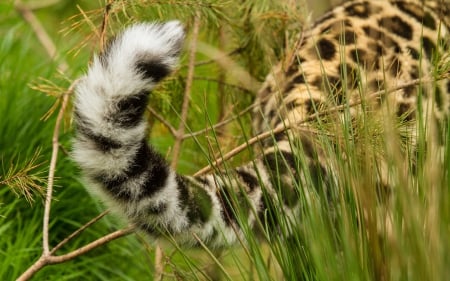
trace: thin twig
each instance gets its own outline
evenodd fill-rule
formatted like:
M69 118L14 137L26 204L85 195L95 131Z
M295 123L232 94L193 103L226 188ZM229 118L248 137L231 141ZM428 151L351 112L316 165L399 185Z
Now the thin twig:
M108 234L88 244L69 253L59 256L49 256L48 258L51 264L61 263L67 261L84 254L88 252L113 240L129 235L135 231L135 226L132 225L127 227Z
M43 255L30 267L20 276L15 281L24 281L28 280L36 273L41 269L47 265L56 264L68 261L73 259L90 251L111 241L130 234L130 233L134 232L134 226L129 226L129 227L119 230L104 236L82 247L67 254L59 256Z
M102 23L100 30L100 50L103 51L105 47L106 43L106 32L109 18L109 14L111 9L113 0L108 0L108 2L105 7L104 10L103 18Z
M224 155L219 159L215 161L196 172L193 176L198 176L210 172L214 167L218 167L220 165L225 161L231 158L242 151L250 146L267 138L282 133L307 122L309 122L319 117L340 111L341 111L349 107L353 107L361 104L364 100L360 100L347 104L345 104L333 107L327 110L315 113L300 121L295 123L283 124L277 127L272 130L266 131L262 133L255 136L244 143L236 147ZM368 100L392 93L401 89L411 86L418 85L422 83L431 83L435 81L428 78L423 78L421 79L416 79L411 81L394 87L388 90L381 90L368 95L365 99ZM443 76L441 79L445 78L447 76Z
M147 107L148 109L154 117L160 121L170 132L174 137L177 135L177 130L162 116L153 108L149 105Z
M57 117L56 122L54 129L52 141L52 152L49 170L47 190L45 201L44 213L43 224L43 255L49 255L49 223L52 195L57 160L59 148L59 131L69 99L69 94L63 94L62 100L61 107Z
M197 12L194 20L192 37L191 42L188 66L188 71L186 80L186 84L182 107L181 111L179 127L175 136L176 137L173 149L171 166L174 168L177 166L179 158L181 146L183 141L183 137L185 130L185 126L188 112L193 80L194 74L194 67L197 49L197 44L200 26L200 14L201 13Z
M59 243L50 251L50 255L52 255L63 246L72 239L77 236L86 229L102 218L107 214L109 213L109 210L103 212L94 218L92 219L84 225L79 228Z

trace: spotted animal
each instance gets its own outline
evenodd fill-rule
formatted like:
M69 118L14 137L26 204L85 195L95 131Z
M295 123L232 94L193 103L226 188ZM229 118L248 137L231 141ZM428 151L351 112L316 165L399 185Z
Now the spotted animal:
M299 193L310 190L325 190L332 200L332 188L339 185L338 168L330 153L346 159L345 141L357 141L361 131L369 131L368 136L382 135L376 128L386 123L370 126L369 118L381 120L397 120L400 125L397 133L409 144L403 153L413 158L418 120L426 120L440 134L439 128L447 121L450 107L450 82L447 78L431 84L426 81L438 77L437 62L448 60L448 50L450 14L448 6L431 2L399 1L347 1L326 14L314 23L308 31L302 33L292 48L291 54L277 64L268 74L254 102L252 124L255 135L273 132L261 138L256 158L229 171L195 176L179 175L148 142L145 112L149 94L161 80L174 70L183 45L184 33L182 25L176 21L164 23L144 23L132 25L116 36L102 53L94 58L87 72L76 85L74 105L74 117L76 128L72 155L82 169L88 190L100 197L142 231L152 236L168 235L181 244L196 245L201 241L209 246L220 247L231 244L243 237L243 223L248 229L269 224L281 226L273 215L273 208L281 209L287 220L296 220L307 202L299 199ZM374 156L379 164L374 166L375 188L390 188L393 184L386 167L383 153ZM330 143L325 147L319 139L324 138ZM342 128L349 132L346 136Z

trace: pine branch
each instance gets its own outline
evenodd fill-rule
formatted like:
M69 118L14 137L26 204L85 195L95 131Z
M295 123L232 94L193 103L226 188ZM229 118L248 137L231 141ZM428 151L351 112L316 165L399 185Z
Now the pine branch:
M17 164L11 163L8 170L6 172L4 178L0 177L0 185L5 185L9 187L18 196L22 195L31 205L34 201L34 195L37 194L43 197L45 189L44 186L46 186L46 179L42 176L43 171L36 170L44 164L42 163L37 163L40 157L40 151L39 149L35 151L33 156L22 165Z

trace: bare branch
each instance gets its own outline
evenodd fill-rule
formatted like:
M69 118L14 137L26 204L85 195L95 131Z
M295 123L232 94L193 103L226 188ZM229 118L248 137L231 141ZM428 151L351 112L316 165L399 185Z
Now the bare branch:
M54 181L56 166L59 148L59 131L69 99L69 94L67 93L63 95L62 99L61 107L57 117L52 140L52 152L49 170L47 190L45 201L44 215L43 222L43 255L49 255L49 238L48 240L49 232L49 224L50 212L52 196Z
M20 276L15 281L24 281L28 280L36 273L41 269L47 265L61 263L66 261L71 260L92 250L109 242L119 238L130 234L134 232L134 226L128 226L128 227L114 232L100 238L82 247L67 254L59 256L43 255L30 267Z
M175 136L176 138L173 149L171 166L174 168L177 166L181 147L183 141L183 137L185 130L185 126L189 107L189 103L191 94L191 90L193 81L195 65L195 60L197 49L197 44L200 26L200 14L201 13L197 12L194 19L193 30L190 49L188 69L184 97L181 112L179 127L177 131Z
M109 213L109 210L103 212L97 216L75 231L63 240L58 244L50 251L50 255L52 255L59 249L72 239L77 236L86 229L102 218L107 214Z
M160 121L163 125L167 127L168 130L169 128L170 133L175 137L177 134L177 130L162 116L153 108L149 105L147 107L148 109L154 117Z

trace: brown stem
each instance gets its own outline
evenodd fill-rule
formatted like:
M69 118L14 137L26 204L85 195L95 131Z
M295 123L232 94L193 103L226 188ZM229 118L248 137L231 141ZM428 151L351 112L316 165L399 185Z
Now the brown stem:
M188 69L186 84L181 113L179 127L176 134L176 137L173 149L171 166L174 168L177 166L179 158L181 146L183 141L183 137L185 130L185 126L188 112L192 86L194 74L194 69L196 55L198 35L199 35L200 23L200 14L198 11L194 19L193 32L191 42L189 58Z
M107 214L109 213L109 210L103 212L91 220L64 239L59 243L50 251L50 255L52 255L63 246L72 239L77 236L86 229L102 218Z
M36 273L41 269L47 265L62 263L73 259L90 251L111 241L127 235L134 232L134 226L129 226L129 227L119 230L104 236L78 249L66 254L59 256L54 256L49 254L43 255L31 266L20 276L15 281L24 281L28 280Z
M52 141L52 152L49 171L47 190L45 201L44 213L43 224L43 255L49 254L49 223L51 204L53 187L56 168L56 164L58 155L59 147L59 131L64 114L69 100L69 95L64 93L60 110L57 117L56 122L54 129Z
M177 136L177 130L162 116L153 108L151 106L147 106L148 109L154 117L166 127L174 137Z

